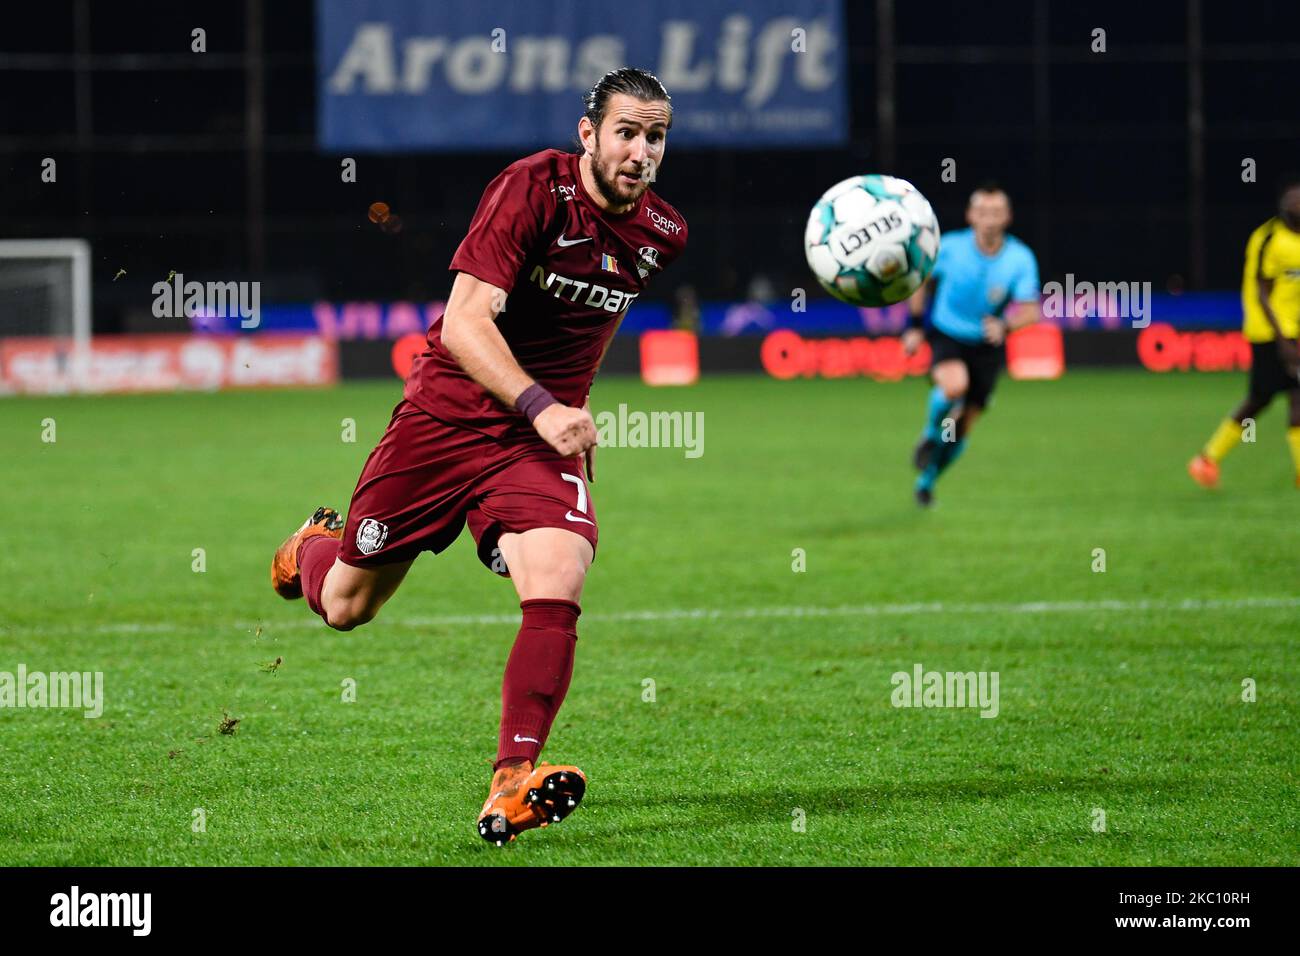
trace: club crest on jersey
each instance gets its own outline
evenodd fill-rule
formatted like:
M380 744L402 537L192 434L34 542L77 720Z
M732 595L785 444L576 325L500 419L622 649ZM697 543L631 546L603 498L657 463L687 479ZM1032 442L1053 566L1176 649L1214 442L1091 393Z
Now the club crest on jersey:
M601 270L617 274L618 272L617 263L615 259L612 255L602 253L601 262Z
M637 269L642 279L646 279L652 270L661 268L658 259L658 251L655 247L647 246L642 246L638 251L639 258L637 265Z
M386 525L373 519L367 518L360 523L356 538L356 546L361 553L368 555L378 551L384 544L390 531Z

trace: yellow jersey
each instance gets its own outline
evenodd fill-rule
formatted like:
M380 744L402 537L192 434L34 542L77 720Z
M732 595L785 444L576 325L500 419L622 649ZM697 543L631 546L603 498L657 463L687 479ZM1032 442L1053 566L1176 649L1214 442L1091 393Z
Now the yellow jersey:
M1275 281L1268 302L1284 337L1293 338L1300 336L1300 234L1288 228L1280 218L1274 217L1253 231L1247 243L1242 284L1243 334L1247 341L1254 343L1274 341L1275 334L1265 315L1259 299L1258 278L1263 277Z

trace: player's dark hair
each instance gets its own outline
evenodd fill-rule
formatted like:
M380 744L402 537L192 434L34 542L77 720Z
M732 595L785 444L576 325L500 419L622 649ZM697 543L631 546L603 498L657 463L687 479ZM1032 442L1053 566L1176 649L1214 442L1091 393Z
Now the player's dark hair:
M976 194L982 193L987 194L1000 193L1007 197L1008 205L1010 205L1010 196L1006 189L998 182L994 180L985 180L975 187L971 194L968 203L973 200Z
M1295 188L1300 188L1300 171L1288 171L1280 176L1277 181L1276 197L1280 202L1282 198L1289 190Z
M664 101L669 104L669 118L668 127L671 128L672 113L671 98L660 80L652 73L637 68L625 67L607 73L584 95L584 113L597 129L604 118L610 96L624 93L644 102Z

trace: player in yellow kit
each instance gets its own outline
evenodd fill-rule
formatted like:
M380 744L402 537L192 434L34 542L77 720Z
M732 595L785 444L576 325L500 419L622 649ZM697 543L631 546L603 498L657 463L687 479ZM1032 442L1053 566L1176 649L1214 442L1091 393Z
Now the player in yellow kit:
M1218 486L1219 463L1241 440L1244 419L1252 419L1269 405L1276 393L1286 391L1289 399L1289 423L1287 438L1296 472L1296 486L1300 488L1300 353L1296 340L1300 335L1300 175L1285 179L1280 190L1278 215L1257 228L1248 239L1243 275L1242 296L1244 317L1243 335L1251 345L1252 360L1247 397L1217 429L1199 454L1187 465L1191 477L1206 489Z

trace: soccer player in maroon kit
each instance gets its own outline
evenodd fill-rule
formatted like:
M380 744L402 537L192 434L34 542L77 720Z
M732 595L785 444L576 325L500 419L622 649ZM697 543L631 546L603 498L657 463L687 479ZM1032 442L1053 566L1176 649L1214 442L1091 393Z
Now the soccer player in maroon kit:
M511 164L489 184L449 268L456 274L445 313L428 331L428 348L415 360L386 432L365 463L346 517L322 507L276 551L270 572L275 590L285 598L303 597L330 627L346 631L371 620L400 583L420 551L443 552L468 524L483 563L512 580L521 603L523 622L505 667L498 749L490 791L478 820L479 835L500 846L524 830L558 821L576 808L585 791L586 777L576 766L535 765L571 679L582 588L597 547L597 522L588 493L597 434L588 403L591 383L622 317L652 276L681 255L688 235L685 219L648 187L662 163L672 116L670 98L656 76L626 67L607 74L588 92L578 126L581 153L545 150Z

